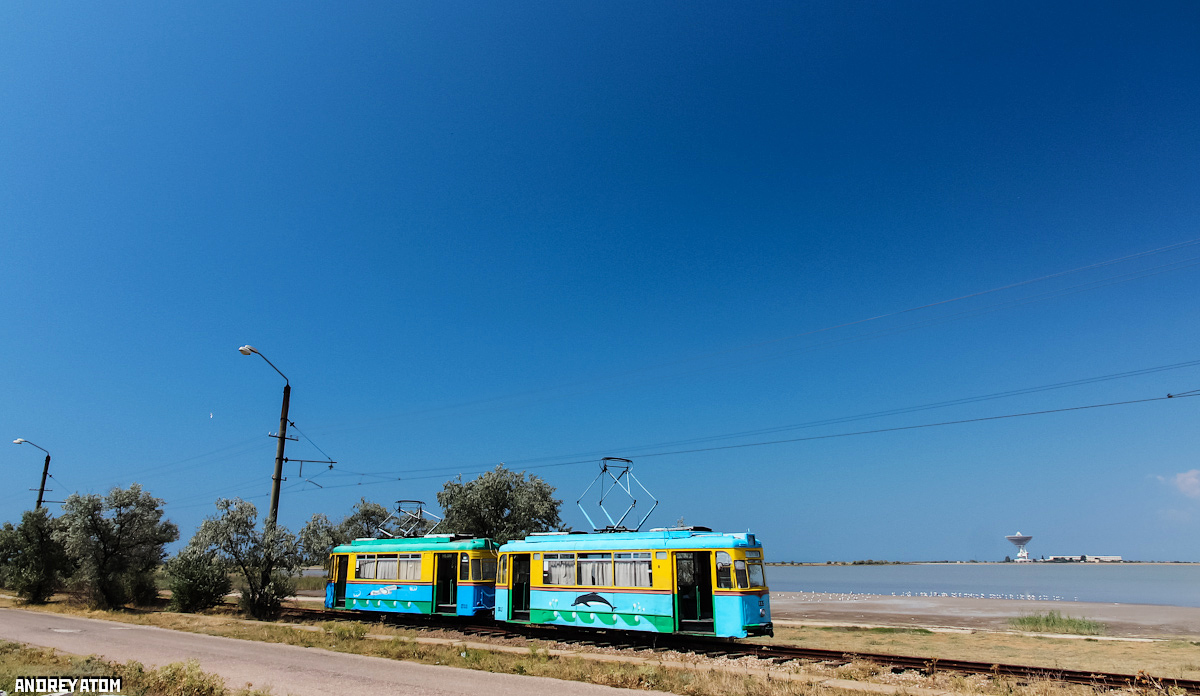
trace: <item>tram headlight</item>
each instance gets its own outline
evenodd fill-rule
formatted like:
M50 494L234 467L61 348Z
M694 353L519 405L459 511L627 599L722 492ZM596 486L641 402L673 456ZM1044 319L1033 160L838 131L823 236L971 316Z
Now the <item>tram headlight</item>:
M760 617L765 618L765 609L760 607L759 612Z

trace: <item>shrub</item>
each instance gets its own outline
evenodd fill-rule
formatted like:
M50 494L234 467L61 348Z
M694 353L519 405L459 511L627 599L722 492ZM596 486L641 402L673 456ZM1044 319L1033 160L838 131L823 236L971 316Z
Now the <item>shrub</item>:
M58 521L50 517L47 509L41 509L24 512L19 526L7 524L0 530L0 574L3 578L4 586L15 591L21 600L38 605L45 602L61 587L64 578L70 571L71 563L63 546L56 537L60 526Z
M189 546L167 561L165 568L169 581L169 587L172 593L171 608L183 612L195 612L204 610L220 604L232 588L226 565L219 560L214 552L200 550Z

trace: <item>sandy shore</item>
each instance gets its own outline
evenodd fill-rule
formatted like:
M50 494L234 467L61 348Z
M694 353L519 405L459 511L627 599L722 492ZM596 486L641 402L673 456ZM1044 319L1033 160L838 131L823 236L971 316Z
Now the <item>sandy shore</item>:
M771 597L773 619L780 622L796 621L814 624L820 623L998 630L1009 630L1008 619L1028 614L1058 611L1065 615L1103 621L1108 627L1106 635L1136 637L1200 637L1200 608L1153 605L940 597L915 597L795 592L773 593Z

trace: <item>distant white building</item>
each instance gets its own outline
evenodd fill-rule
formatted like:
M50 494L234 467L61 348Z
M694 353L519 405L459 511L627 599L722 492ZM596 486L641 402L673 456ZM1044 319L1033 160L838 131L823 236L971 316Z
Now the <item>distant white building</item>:
M1122 562L1122 556L1116 555L1053 555L1046 558L1046 562L1091 562L1095 563L1106 562Z

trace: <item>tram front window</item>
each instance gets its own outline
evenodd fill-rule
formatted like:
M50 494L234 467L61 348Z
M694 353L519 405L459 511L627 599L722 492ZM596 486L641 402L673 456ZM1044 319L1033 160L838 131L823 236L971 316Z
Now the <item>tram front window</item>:
M747 575L746 562L741 560L739 560L734 562L734 570L737 578L738 586L742 588L746 588L750 586Z
M749 572L749 581L751 587L762 587L766 586L763 567L759 562L751 562L748 564Z

